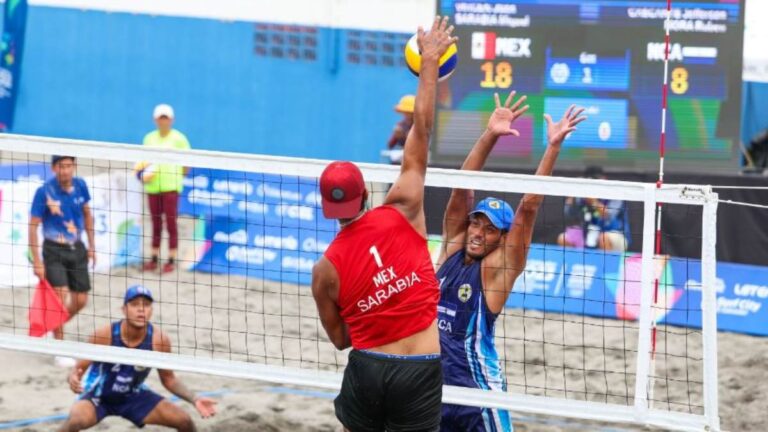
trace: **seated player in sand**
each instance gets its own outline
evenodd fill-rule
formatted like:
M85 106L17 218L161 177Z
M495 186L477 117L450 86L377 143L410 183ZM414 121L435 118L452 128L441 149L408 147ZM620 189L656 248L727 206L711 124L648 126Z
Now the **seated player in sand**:
M495 320L502 310L517 278L524 271L538 210L543 200L543 195L524 194L515 214L509 204L497 198L486 198L474 206L474 194L473 190L453 189L444 215L442 251L438 263L437 277L440 284L441 296L438 312L444 384L488 390L506 391L506 383L494 342ZM481 170L500 136L520 134L510 125L527 110L527 106L520 108L525 96L509 108L514 96L513 91L502 106L496 93L496 108L489 120L486 130L476 143L463 163L462 170ZM468 432L512 431L512 423L508 413L503 410L443 404L441 430ZM551 174L565 137L586 117L579 117L584 110L571 106L559 122L555 122L546 114L548 145L535 175L546 176Z
M78 360L69 377L70 389L80 395L72 407L65 423L58 430L62 432L74 432L90 428L108 416L121 416L140 428L147 424L166 426L184 432L196 431L195 426L190 416L178 406L150 390L143 384L152 369L145 367ZM124 297L123 311L125 318L97 330L90 338L90 343L151 351L171 352L171 341L163 331L151 324L153 298L149 289L139 285L128 287ZM171 370L158 370L160 380L166 389L180 398L192 404L204 419L216 413L216 401L203 397L196 397ZM89 365L90 369L84 385L80 382Z
M440 366L440 347L436 320L439 291L426 240L426 223L423 205L428 148L434 115L439 59L457 39L450 36L453 27L437 18L428 34L419 29L418 38L422 61L414 112L414 124L406 140L400 175L388 193L383 205L371 210L366 209L367 192L361 171L351 162L332 162L324 171L320 179L323 211L327 218L339 219L341 230L313 269L312 290L322 323L330 339L339 350L352 346L340 393L335 402L336 415L345 428L352 431L435 431L439 428L442 393L442 374Z

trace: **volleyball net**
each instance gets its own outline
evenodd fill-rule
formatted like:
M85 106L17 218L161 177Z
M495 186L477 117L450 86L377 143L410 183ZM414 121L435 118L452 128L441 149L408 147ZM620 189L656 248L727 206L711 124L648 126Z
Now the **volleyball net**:
M322 330L309 286L312 267L339 230L336 222L323 219L316 182L328 161L191 150L183 152L130 145L0 134L0 348L337 390L348 353L336 351ZM508 201L515 208L523 193L544 194L526 264L494 326L496 346L507 387L507 392L445 387L444 402L507 409L515 413L648 425L675 430L719 430L718 402L715 252L717 195L704 185L666 185L451 170L430 168L426 178L425 208L433 258L437 258L445 206L452 187L477 190L477 197L492 196ZM77 175L88 183L95 226L96 263L89 268L92 286L87 306L64 326L64 341L29 336L31 307L38 282L33 273L28 237L31 204L37 188L54 177L49 162L53 154L77 157ZM187 167L178 203L179 244L175 271L143 270L151 249L151 214L138 170L165 164ZM88 337L100 326L122 318L123 295L129 285L146 285L154 294L152 322L171 336L172 354L87 344ZM391 165L359 164L369 187L371 205L380 205L400 169ZM611 213L620 223L611 230L592 221ZM663 203L663 230L656 234L656 204ZM159 264L166 260L167 241L164 237ZM668 255L654 254L656 241ZM441 316L440 327L451 325L449 317Z

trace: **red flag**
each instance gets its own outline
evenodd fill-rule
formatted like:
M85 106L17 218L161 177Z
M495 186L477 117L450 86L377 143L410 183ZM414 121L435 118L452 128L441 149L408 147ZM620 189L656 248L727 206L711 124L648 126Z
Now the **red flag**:
M58 296L49 283L45 280L41 280L37 285L29 312L29 335L35 337L40 337L44 335L49 331L55 330L64 324L69 318L69 314L62 304Z

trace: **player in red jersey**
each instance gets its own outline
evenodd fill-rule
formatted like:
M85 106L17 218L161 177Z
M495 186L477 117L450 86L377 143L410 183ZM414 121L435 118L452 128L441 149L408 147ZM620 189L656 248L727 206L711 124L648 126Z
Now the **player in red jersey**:
M436 17L430 32L418 31L418 43L422 57L413 126L406 140L400 175L387 195L383 205L371 210L366 208L368 194L361 171L351 162L334 162L328 165L320 178L323 212L327 218L339 219L341 230L313 270L312 289L322 323L331 341L341 350L352 346L340 394L335 401L336 416L348 431L435 431L440 428L442 385L439 336L436 321L439 290L426 242L426 225L423 202L428 149L434 115L439 58L457 38L451 36L453 26L448 27L447 18Z

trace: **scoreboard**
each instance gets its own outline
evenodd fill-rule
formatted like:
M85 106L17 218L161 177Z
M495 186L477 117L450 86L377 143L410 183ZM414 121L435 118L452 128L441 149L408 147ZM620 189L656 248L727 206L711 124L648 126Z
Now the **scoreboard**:
M464 158L483 129L493 107L493 92L527 94L530 110L516 124L523 134L518 138L505 138L498 144L490 166L494 168L535 168L546 146L544 112L558 119L571 103L585 107L589 119L565 140L558 166L580 167L591 163L616 168L654 169L658 166L664 65L666 1L626 0L482 0L438 0L439 14L450 16L459 37L459 63L452 77L440 87L439 106L432 156L433 162L454 165ZM730 171L737 169L740 112L743 26L743 0L672 0L666 153L668 169Z

